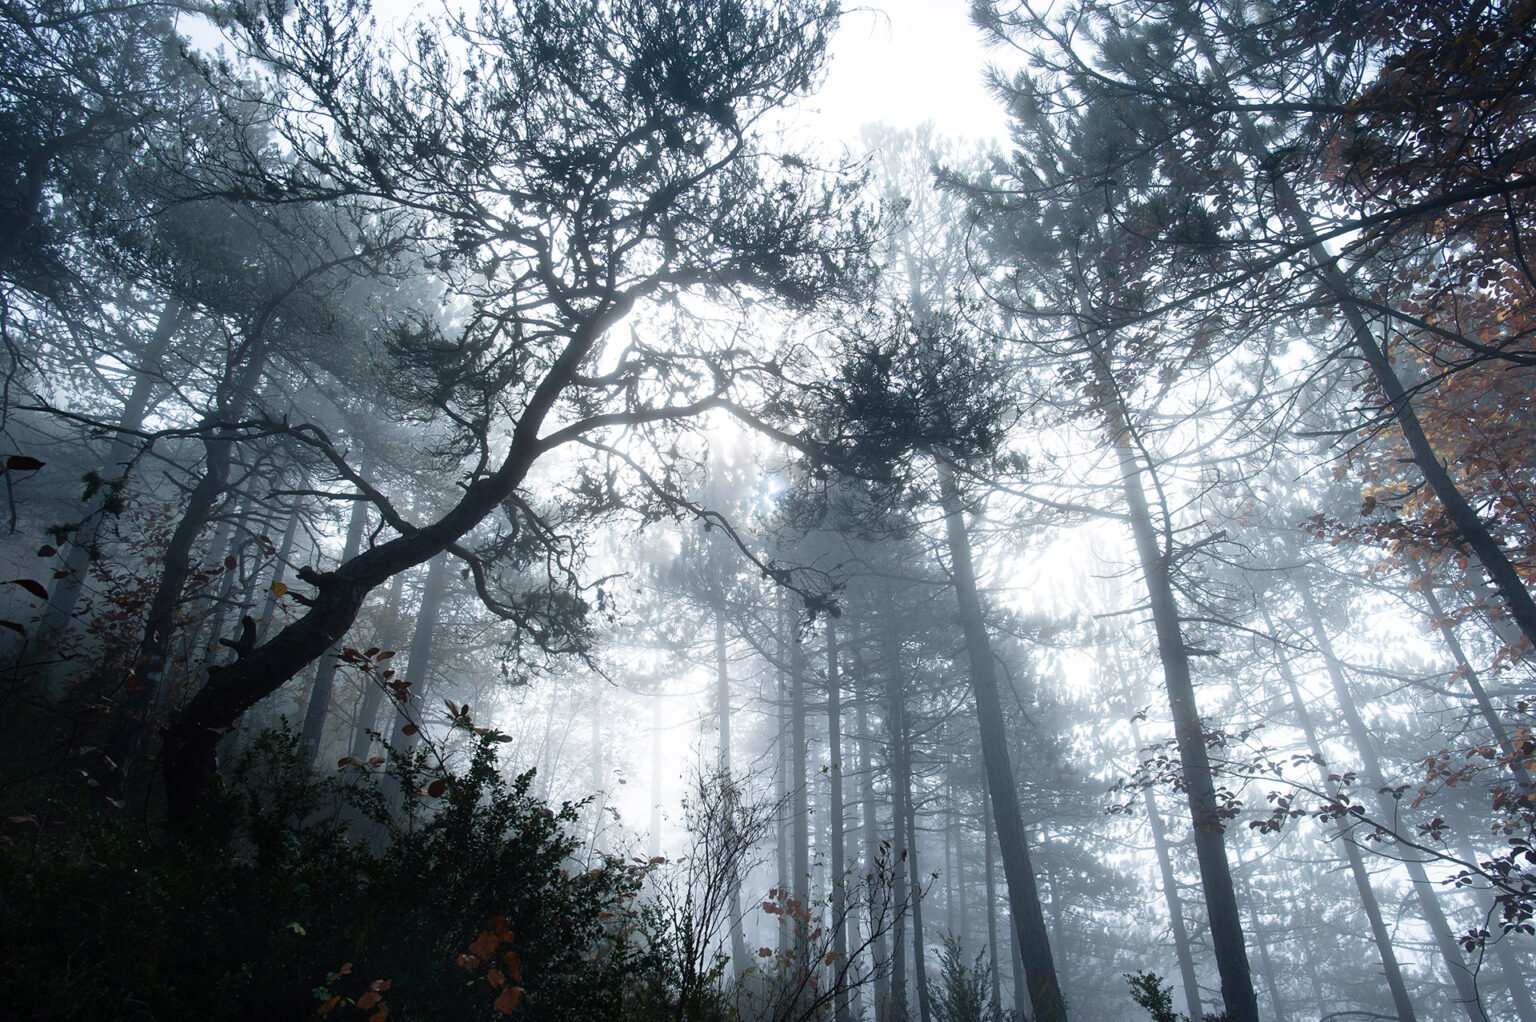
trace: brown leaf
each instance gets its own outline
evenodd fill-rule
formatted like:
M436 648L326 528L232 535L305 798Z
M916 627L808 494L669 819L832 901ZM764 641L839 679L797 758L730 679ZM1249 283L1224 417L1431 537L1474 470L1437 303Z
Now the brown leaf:
M469 949L470 955L482 960L486 959L494 955L499 942L495 933L488 930L481 932L477 938L471 945Z
M503 989L493 1004L494 1009L503 1014L511 1014L518 1008L523 996L522 987L510 986Z
M356 1007L360 1010L366 1011L379 1003L382 999L379 993L374 991L368 991L361 995L356 1002Z
M327 1015L337 1007L341 1002L341 997L336 995L332 995L325 1000L317 1009L315 1014L321 1016Z
M498 968L493 967L486 973L486 979L494 989L500 989L506 985L506 977Z
M419 731L419 727L415 724L408 724L401 728L403 735L410 736L417 734Z
M447 787L447 783L445 779L440 778L431 782L427 788L427 793L430 797L437 798L442 796L446 791Z
M521 983L524 975L523 966L519 956L515 950L507 950L503 956L508 968L508 972L511 976L514 982Z

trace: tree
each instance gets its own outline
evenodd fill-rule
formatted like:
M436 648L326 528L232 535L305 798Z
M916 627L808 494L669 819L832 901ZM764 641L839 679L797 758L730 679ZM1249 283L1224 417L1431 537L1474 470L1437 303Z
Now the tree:
M632 314L690 290L770 293L804 306L846 285L860 250L859 224L834 188L821 190L806 165L767 158L753 133L763 115L812 83L837 9L813 3L724 0L659 8L649 3L546 0L484 11L451 27L456 44L423 30L404 69L367 54L362 12L307 4L239 15L241 37L253 56L309 100L331 129L316 133L313 114L275 116L294 153L292 170L251 183L258 192L298 200L342 193L422 212L447 283L473 306L451 337L430 329L402 338L402 369L435 369L430 388L462 461L462 497L444 514L425 525L409 521L320 435L305 434L340 475L374 503L393 535L331 571L300 570L300 580L313 589L303 615L234 663L216 669L167 730L162 758L171 818L190 821L209 795L217 738L246 710L315 658L343 633L372 587L446 549L467 563L484 602L554 650L563 647L559 615L581 611L581 601L544 589L523 595L496 591L484 557L460 541L498 511L513 530L539 531L540 519L522 493L536 462L570 445L603 446L603 436L731 407L733 377L746 369L741 352L699 349L686 353L711 369L682 392L666 383L674 353L648 345L634 345L606 372L596 367L611 328Z

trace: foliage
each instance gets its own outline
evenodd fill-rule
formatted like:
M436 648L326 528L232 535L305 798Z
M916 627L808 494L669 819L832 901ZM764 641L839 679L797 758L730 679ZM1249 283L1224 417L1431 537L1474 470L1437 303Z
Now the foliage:
M945 935L940 956L940 975L933 993L932 1011L937 1022L1015 1022L1017 1015L1010 1010L1006 1010L990 997L991 969L984 950L978 953L970 964L965 961L961 939L953 935Z
M1154 1022L1189 1022L1188 1016L1174 1011L1172 1004L1172 994L1170 986L1158 974L1150 972L1140 972L1126 976L1133 1001L1148 1012ZM1203 1022L1225 1022L1227 1017L1225 1013L1204 1013Z
M638 890L641 874L611 860L586 869L575 861L575 804L549 807L530 795L531 772L506 781L496 770L491 738L481 737L457 771L427 771L420 756L389 763L408 795L404 810L389 812L380 794L378 770L361 763L323 781L305 775L297 742L288 732L268 732L235 769L223 813L197 833L164 843L81 809L56 806L54 817L13 817L0 859L5 879L0 915L11 949L0 969L0 993L12 1018L61 1020L78 1018L235 1019L303 1018L320 1010L336 1018L487 1018L519 1004L519 1018L586 1020L622 1002L630 953L613 919Z

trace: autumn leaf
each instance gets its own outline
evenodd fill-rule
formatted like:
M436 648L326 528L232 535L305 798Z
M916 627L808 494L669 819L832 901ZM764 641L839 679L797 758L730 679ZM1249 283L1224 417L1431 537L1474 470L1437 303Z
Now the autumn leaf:
M506 985L506 977L498 968L493 967L486 973L486 979L494 989L500 989Z
M402 729L402 734L409 736L416 735L419 731L419 727L415 724L406 724Z
M324 1000L314 1014L321 1016L327 1015L335 1009L341 1002L341 996L333 995Z
M514 1012L521 1002L523 995L522 987L510 986L503 989L493 1004L494 1009L503 1014L510 1014Z
M44 467L45 463L33 457L21 455L11 455L6 458L4 465L4 471L35 471Z
M359 997L356 1002L356 1007L360 1010L366 1011L374 1007L382 1000L381 996L378 992L370 990Z
M509 950L505 952L503 957L508 967L508 972L511 976L513 981L520 984L522 982L524 974L523 967L520 957L515 950Z
M280 581L273 581L269 587L270 591L275 598L281 598L289 591L289 587L284 583Z
M441 797L447 791L447 783L445 779L440 778L431 782L426 789L429 796L435 798Z
M487 959L495 954L499 941L495 934L488 930L481 932L477 938L471 945L469 949L469 954L481 960Z

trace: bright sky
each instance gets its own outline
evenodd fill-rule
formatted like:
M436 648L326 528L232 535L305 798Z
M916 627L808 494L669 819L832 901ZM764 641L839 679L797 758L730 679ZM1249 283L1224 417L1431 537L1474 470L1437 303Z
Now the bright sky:
M823 139L855 140L864 123L881 122L900 128L913 128L930 120L944 137L1002 141L1006 136L1006 120L1000 103L985 90L981 75L990 58L979 33L968 18L969 0L877 0L849 9L833 42L832 59L823 89L805 104L806 128Z
M833 40L830 66L822 89L791 118L815 139L856 144L861 126L880 122L907 130L932 121L940 135L956 139L1003 140L1006 136L1006 121L1000 104L982 85L982 72L990 57L968 15L969 0L872 0L849 7ZM375 0L374 9L381 29L433 6L400 0ZM220 42L219 34L201 19L183 17L180 28L191 36L194 44L212 49Z

